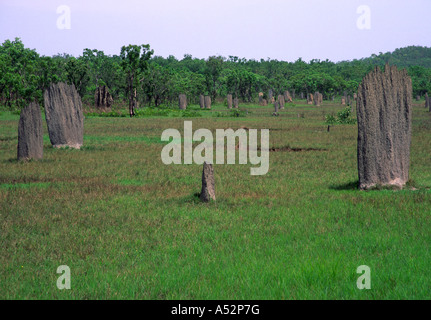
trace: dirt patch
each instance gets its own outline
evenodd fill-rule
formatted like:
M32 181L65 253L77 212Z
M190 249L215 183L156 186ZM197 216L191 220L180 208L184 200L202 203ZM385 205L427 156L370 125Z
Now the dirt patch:
M285 146L283 147L275 147L269 148L269 152L302 152L321 151L328 151L327 149L319 148L292 148L289 146ZM239 143L235 146L235 148L236 150L240 150ZM262 151L261 147L259 147L258 146L257 151ZM247 148L243 148L249 150L251 149L248 146Z
M327 149L317 148L292 148L289 146L283 146L285 147L281 147L275 148L277 147L269 148L269 152L300 152L319 151L327 151ZM260 147L259 150L260 152Z

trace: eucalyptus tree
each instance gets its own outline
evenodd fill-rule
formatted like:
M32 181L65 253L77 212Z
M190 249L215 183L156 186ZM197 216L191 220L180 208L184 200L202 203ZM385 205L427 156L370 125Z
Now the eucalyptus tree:
M122 47L120 56L121 58L121 66L126 75L127 91L128 100L129 104L129 112L131 118L135 115L135 109L137 105L137 90L139 83L145 81L145 74L148 68L148 62L154 52L150 49L150 45L130 45Z
M87 83L88 85L90 79L88 73L88 67L84 60L78 58L72 57L68 59L65 66L67 81L69 84L73 84L81 97L83 97L86 92L87 88Z
M20 108L32 100L42 97L38 89L39 78L36 74L39 58L38 54L35 50L27 49L19 38L15 38L15 41L6 40L0 47L0 97L10 109L13 103L16 108Z

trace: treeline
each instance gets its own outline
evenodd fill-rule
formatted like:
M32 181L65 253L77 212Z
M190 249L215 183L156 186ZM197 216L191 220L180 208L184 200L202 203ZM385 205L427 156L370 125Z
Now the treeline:
M154 54L149 45L121 47L120 55L106 55L103 51L92 49L85 49L80 57L76 57L66 54L59 54L51 57L39 55L36 51L25 47L20 38L13 40L7 40L0 46L0 104L12 109L20 108L35 99L43 104L43 91L52 82L64 82L75 85L84 102L92 104L96 87L106 85L115 100L128 101L131 111L138 105L156 106L177 104L179 93L185 93L191 103L197 103L200 94L210 95L213 100L223 98L229 93L245 102L255 101L259 92L263 92L265 98L269 89L273 90L274 95L281 94L286 90L294 90L297 96L318 91L323 94L324 100L334 95L353 94L364 76L376 65L393 64L406 68L413 81L413 92L415 96L431 91L431 48L411 47L396 50L392 53L381 54L358 60L337 62L312 60L308 63L299 58L295 63L268 59L250 60L233 56L226 57L212 56L206 59L193 58L190 54L179 60L172 56L165 58Z
M363 61L381 65L388 63L391 65L396 65L401 68L406 68L414 66L418 66L427 68L431 68L431 48L418 46L408 46L408 47L397 49L392 52L380 53L378 55L374 54L371 57L362 59Z

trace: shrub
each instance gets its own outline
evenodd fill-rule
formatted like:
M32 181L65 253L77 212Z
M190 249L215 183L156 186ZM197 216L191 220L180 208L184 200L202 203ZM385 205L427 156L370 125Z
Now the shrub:
M181 110L182 117L200 117L202 116L199 112L191 110L183 110L182 112Z
M215 117L246 117L246 115L250 113L249 111L245 110L236 109L232 109L228 111L230 112L217 112L212 115Z
M342 124L355 124L357 119L351 118L351 109L350 107L346 107L338 112L336 116L332 115L326 115L325 118L325 123L329 125Z

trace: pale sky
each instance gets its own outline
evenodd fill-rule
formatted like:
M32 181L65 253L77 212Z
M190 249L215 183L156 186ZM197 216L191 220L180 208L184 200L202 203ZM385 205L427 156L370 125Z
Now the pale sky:
M120 53L121 46L131 44L150 44L156 55L164 56L173 55L180 59L187 53L199 58L206 58L211 55L234 56L257 59L268 58L288 61L318 59L336 61L357 59L411 45L431 46L431 0L219 0L215 1L201 0L124 0L120 1L106 0L0 0L0 43L19 36L26 46L44 55L52 55L65 52L79 57L85 48L101 50L111 55ZM67 6L70 10L70 29L59 29L67 25L65 10L57 11L60 6ZM369 7L369 14L358 7Z

